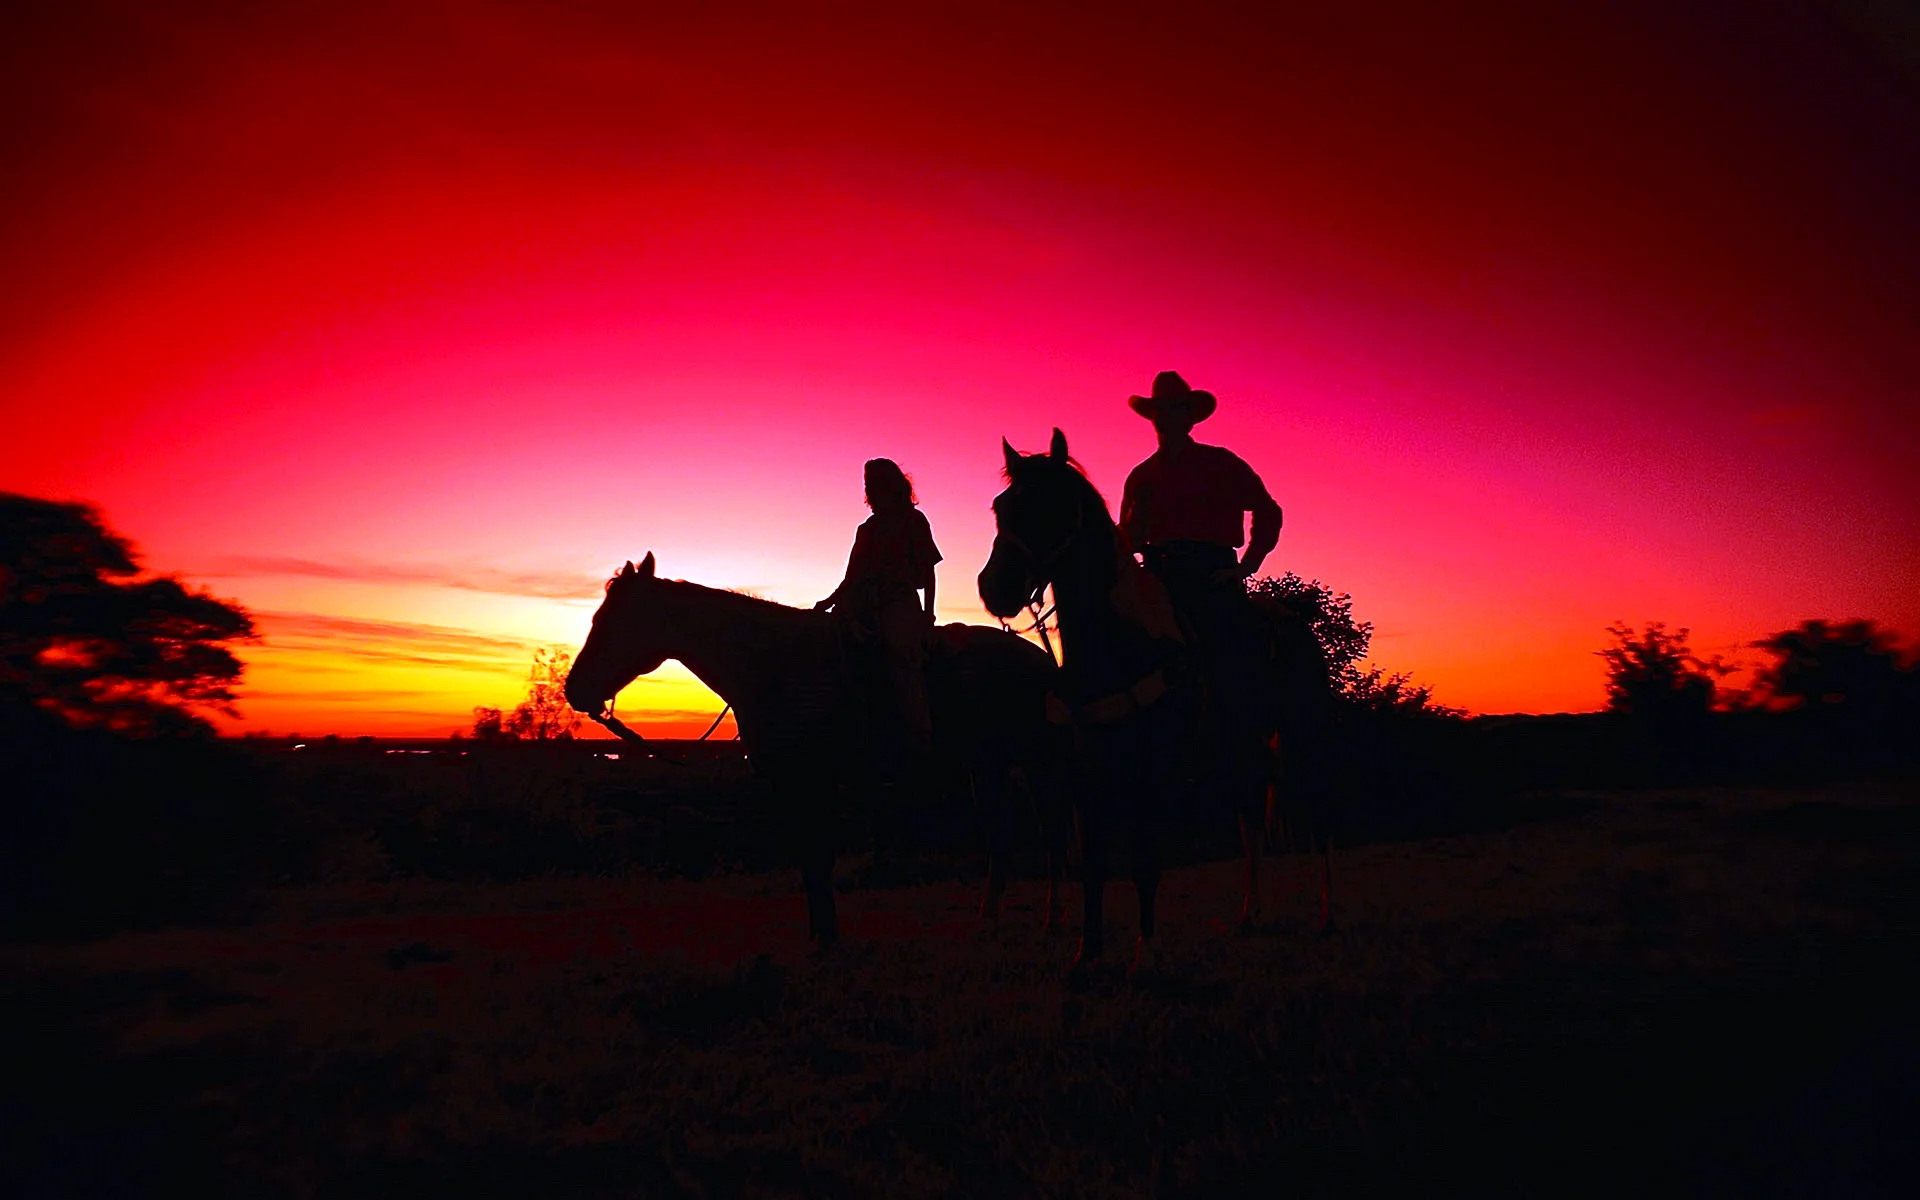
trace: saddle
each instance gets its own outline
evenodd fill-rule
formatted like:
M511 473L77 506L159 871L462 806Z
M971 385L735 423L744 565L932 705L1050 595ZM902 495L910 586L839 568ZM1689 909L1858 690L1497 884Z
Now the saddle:
M1191 675L1191 662L1184 649L1192 640L1177 615L1165 585L1138 563L1121 539L1116 543L1116 577L1109 599L1117 614L1153 639L1175 649L1163 663L1124 688L1075 707L1050 690L1046 700L1047 719L1055 725L1076 727L1107 725L1121 721L1154 705Z
M837 610L830 614L841 661L841 672L866 723L885 741L890 740L902 719L893 685L886 643L874 628L849 613ZM922 673L931 703L935 665L956 656L967 643L967 626L949 625L928 630Z
M1116 544L1116 581L1109 598L1116 612L1154 638L1191 645L1191 633L1179 619L1167 589L1160 579L1138 562L1124 544Z

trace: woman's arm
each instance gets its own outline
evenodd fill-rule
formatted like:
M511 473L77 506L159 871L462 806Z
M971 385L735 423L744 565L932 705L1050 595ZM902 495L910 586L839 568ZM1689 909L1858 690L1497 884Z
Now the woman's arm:
M855 568L859 564L862 539L865 533L864 525L857 531L854 546L849 556L848 564L842 580L828 597L816 603L814 607L815 611L824 611L830 609L842 600L844 594L854 580Z

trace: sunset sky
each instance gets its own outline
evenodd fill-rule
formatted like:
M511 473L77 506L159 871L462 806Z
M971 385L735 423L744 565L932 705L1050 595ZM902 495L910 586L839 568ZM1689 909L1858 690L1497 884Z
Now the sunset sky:
M1870 617L1920 636L1920 24L1889 6L1544 5L1475 18L1456 6L1339 3L1253 19L1182 4L1155 16L1040 16L1023 5L834 7L832 17L661 5L661 14L463 1L441 4L54 6L0 18L0 490L93 502L147 559L257 613L237 729L440 736L519 696L535 645L579 646L608 573L651 549L663 574L807 605L833 589L861 518L861 462L886 454L912 473L939 545L942 619L985 621L973 579L988 555L1002 435L1034 451L1057 425L1110 503L1153 437L1124 401L1168 368L1221 398L1198 438L1234 449L1261 473L1286 515L1269 569L1326 580L1376 625L1373 659L1475 712L1592 710L1604 702L1599 650L1614 619L1692 626L1696 648L1720 652L1808 617ZM720 704L674 663L620 695L621 715L652 733L698 732Z

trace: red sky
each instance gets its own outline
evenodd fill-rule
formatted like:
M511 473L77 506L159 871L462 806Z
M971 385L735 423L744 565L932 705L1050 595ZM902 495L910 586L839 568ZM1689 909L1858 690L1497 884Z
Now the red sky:
M180 572L260 614L239 726L280 731L443 735L479 704L513 704L535 644L579 645L605 575L651 548L664 573L805 605L833 588L860 518L860 462L884 453L913 473L940 546L943 617L984 621L972 579L987 556L1001 436L1036 450L1057 424L1110 501L1153 437L1123 402L1169 367L1222 400L1199 434L1252 462L1287 513L1270 567L1327 580L1376 625L1374 660L1477 712L1588 710L1603 702L1598 650L1613 619L1692 626L1696 647L1720 651L1809 617L1871 617L1920 635L1919 445L1920 317L1920 25L1882 5L1713 15L1675 4L1439 18L1420 5L1338 5L1257 19L1183 5L1158 15L1050 17L1020 7L880 5L818 16L605 13L468 2L397 6L63 7L1 18L0 489L94 501L156 569ZM661 732L701 726L719 704L673 666L621 694L622 713Z

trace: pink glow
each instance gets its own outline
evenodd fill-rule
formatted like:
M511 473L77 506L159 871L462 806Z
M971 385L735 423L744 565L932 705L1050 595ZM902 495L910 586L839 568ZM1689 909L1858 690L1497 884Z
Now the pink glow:
M1057 424L1110 501L1153 440L1123 401L1170 367L1223 400L1199 437L1230 446L1260 470L1287 517L1270 569L1326 579L1377 624L1375 659L1475 711L1590 709L1602 701L1597 650L1614 618L1692 625L1697 647L1720 650L1811 616L1867 616L1920 632L1910 396L1912 250L1895 184L1874 178L1778 90L1765 62L1710 57L1669 73L1661 56L1700 30L1552 29L1521 59L1489 27L1458 32L1480 57L1451 75L1417 29L1376 42L1331 25L1243 35L1114 27L1082 40L1039 18L1012 41L904 22L853 31L563 28L494 7L452 25L450 58L428 64L339 26L148 29L179 56L140 66L81 52L83 34L45 33L71 65L29 74L64 127L22 127L41 171L9 204L5 253L37 304L0 334L0 488L97 501L151 562L285 617L255 662L245 726L443 734L475 704L511 704L532 643L579 643L604 574L652 549L664 573L808 604L833 587L860 516L860 461L885 453L913 473L940 546L943 615L983 621L972 579L988 552L1000 436L1034 450ZM378 659L409 635L313 625L313 616L475 634L459 666ZM718 702L674 680L625 694L622 709L697 728ZM1172 98L1140 87L1169 36L1220 84ZM1694 79L1730 88L1786 133L1759 139Z

